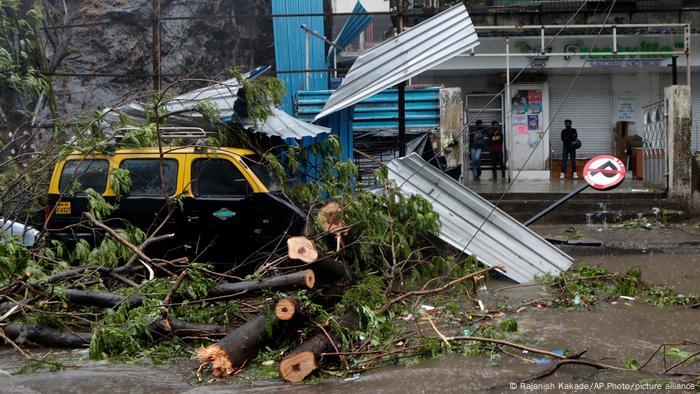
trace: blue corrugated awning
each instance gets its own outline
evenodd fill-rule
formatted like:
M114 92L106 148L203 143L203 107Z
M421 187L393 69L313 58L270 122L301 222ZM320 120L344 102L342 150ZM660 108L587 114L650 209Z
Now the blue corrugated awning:
M334 41L337 46L329 48L328 54L325 62L330 66L333 62L333 53L339 54L363 31L373 22L373 17L369 15L351 15L348 19ZM353 14L357 14L366 13L366 10L358 0L352 11Z
M353 130L398 129L398 94L396 89L388 89L363 100L353 106L354 112ZM440 116L440 87L428 87L426 88L407 88L405 93L406 111L406 129L419 130L431 129L439 126ZM297 93L295 114L298 118L311 122L317 114L321 112L324 106L334 91L330 90L320 91L301 91Z

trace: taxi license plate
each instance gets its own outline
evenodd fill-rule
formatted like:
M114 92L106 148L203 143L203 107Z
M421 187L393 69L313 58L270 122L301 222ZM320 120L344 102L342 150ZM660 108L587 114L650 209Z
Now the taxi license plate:
M71 212L71 203L69 202L59 202L56 207L56 214L70 214Z

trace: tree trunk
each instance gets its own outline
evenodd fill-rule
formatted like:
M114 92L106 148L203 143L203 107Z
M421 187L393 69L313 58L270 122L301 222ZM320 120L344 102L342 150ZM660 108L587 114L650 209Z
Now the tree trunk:
M119 294L93 291L87 291L71 289L66 289L62 291L68 302L79 305L103 308L115 308L125 302L132 308L140 307L142 303L142 299L139 295L124 296Z
M333 341L337 344L338 340L331 335L333 342L331 342L324 332L319 332L289 352L289 356L282 359L279 366L280 374L284 379L290 382L299 382L303 380L317 368L322 353L331 352L335 350ZM342 327L349 329L354 329L359 325L357 315L353 310L344 314L339 323Z
M318 258L318 251L314 243L310 240L302 236L292 237L287 240L288 252L288 258L295 260L299 260L307 264L315 262Z
M268 317L268 314L260 314L243 325L234 330L227 336L218 342L204 348L200 348L197 352L197 358L202 363L208 362L212 364L213 376L218 377L226 377L231 375L241 368L250 360L256 356L261 346L270 338L268 335L268 328L270 324L275 328L277 321L274 316Z
M299 299L296 297L286 297L277 301L275 308L275 314L278 320L285 321L291 320L299 311L300 303Z
M152 333L159 336L194 337L223 337L230 333L231 329L222 326L196 323L193 323L173 318L169 318L167 324L164 319L157 320L150 324L149 329Z
M89 346L91 339L91 333L79 333L65 332L49 327L12 323L2 328L6 336L18 344L29 342L48 347L76 348Z
M315 276L313 270L306 270L264 279L232 283L223 283L210 289L208 294L208 298L215 298L218 300L230 299L243 294L247 295L250 293L264 289L277 290L291 290L305 287L310 289L314 287L315 281Z
M352 282L353 278L351 273L342 262L328 259L316 262L312 264L317 281L316 287L326 286L327 287L335 287L340 282Z

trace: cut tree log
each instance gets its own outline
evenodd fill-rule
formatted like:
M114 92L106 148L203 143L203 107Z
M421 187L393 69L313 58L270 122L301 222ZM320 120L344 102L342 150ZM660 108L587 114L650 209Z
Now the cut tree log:
M343 210L339 204L335 202L330 202L319 209L318 217L322 225L324 231L332 233L340 232L345 236L349 230L345 226L342 216Z
M275 314L278 320L285 321L291 320L295 315L298 311L300 305L298 297L286 297L277 301L275 308Z
M314 288L315 282L314 270L308 269L306 270L278 276L256 280L232 283L223 283L210 289L208 293L208 298L215 298L221 300L235 298L236 296L247 295L250 293L264 289L277 290L281 291L288 290L292 290L305 287L310 289Z
M95 291L87 291L72 289L65 289L62 292L68 302L79 305L103 308L115 308L123 303L127 303L131 309L142 305L142 298L138 295L124 296L119 294Z
M197 355L198 360L202 363L212 363L212 376L219 377L228 377L240 369L250 360L256 356L260 348L269 339L268 330L270 324L274 328L277 324L276 317L265 314L260 314L233 331L227 336L218 342L198 350Z
M325 332L319 332L289 352L289 356L282 359L279 366L280 374L284 379L290 382L300 382L318 368L322 353L334 351L339 341L331 335L331 339ZM344 314L339 323L343 327L349 329L356 329L359 323L357 315L353 310Z
M319 209L318 218L325 232L335 235L336 245L336 252L339 252L342 248L344 244L343 239L344 236L349 235L350 227L345 225L343 221L343 209L337 202L330 202Z
M4 327L2 329L7 337L15 342L19 345L29 342L48 347L75 348L86 347L90 345L92 333L80 333L64 332L53 328L41 326L15 323L11 323Z
M232 329L221 326L197 323L193 323L173 318L168 318L166 323L165 319L158 319L149 325L149 331L158 336L195 337L209 338L216 337L223 337L231 332Z
M318 251L313 241L301 236L292 237L287 240L288 252L288 258L295 260L299 260L306 263L314 263L318 258Z

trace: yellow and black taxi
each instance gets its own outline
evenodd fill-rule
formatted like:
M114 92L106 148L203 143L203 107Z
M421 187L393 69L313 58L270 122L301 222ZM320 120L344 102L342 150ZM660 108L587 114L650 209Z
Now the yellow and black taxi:
M101 194L107 202L118 203L118 208L107 220L112 227L123 227L127 222L149 234L161 224L165 222L158 234L175 234L175 239L149 250L165 258L184 256L199 257L199 261L233 262L271 244L284 233L301 234L307 216L283 196L278 182L259 161L253 151L235 148L189 147L164 147L162 158L157 148L117 150L111 153L72 154L57 163L51 179L47 212L47 231L50 238L73 244L80 238L94 244L99 236L90 228L82 225L83 215L88 209L88 198L84 191L90 188ZM109 179L116 168L128 170L131 181L130 191L118 199ZM179 202L169 211L166 195L179 198Z

